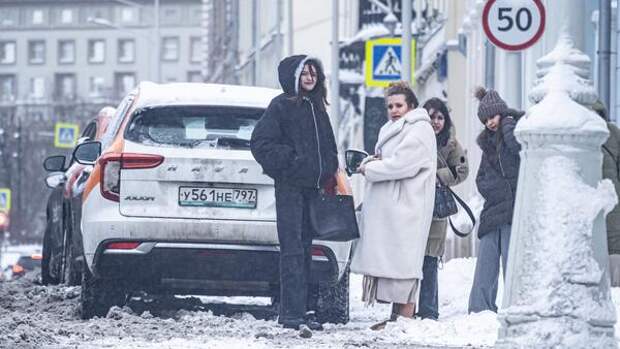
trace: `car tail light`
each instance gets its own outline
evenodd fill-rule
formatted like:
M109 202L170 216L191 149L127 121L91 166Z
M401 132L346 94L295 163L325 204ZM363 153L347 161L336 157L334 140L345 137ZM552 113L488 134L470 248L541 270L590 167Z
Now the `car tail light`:
M118 202L120 190L120 173L121 169L143 169L154 168L160 165L164 161L164 156L149 154L123 153L107 153L102 156L99 161L102 173L100 184L102 196L107 199Z
M141 243L139 242L135 242L131 241L133 242L113 242L109 243L106 245L106 249L112 249L129 250L137 248Z
M14 264L12 268L12 273L15 274L19 274L24 272L24 268L22 266L18 264Z
M311 251L311 255L313 256L326 257L326 255L323 249L323 248L316 246L312 246Z
M42 255L40 254L32 254L31 257L32 260L42 260Z

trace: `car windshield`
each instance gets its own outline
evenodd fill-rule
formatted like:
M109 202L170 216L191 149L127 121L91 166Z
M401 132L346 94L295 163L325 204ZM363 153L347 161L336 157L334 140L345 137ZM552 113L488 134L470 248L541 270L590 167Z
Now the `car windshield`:
M262 109L252 108L217 106L165 106L140 109L136 111L126 131L125 138L131 141L151 145L174 146L201 148L249 149L251 134L258 120L263 113Z

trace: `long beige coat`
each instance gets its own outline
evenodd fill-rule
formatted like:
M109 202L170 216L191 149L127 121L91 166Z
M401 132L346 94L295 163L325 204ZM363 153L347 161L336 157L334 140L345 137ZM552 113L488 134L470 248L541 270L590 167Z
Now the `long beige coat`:
M400 279L422 278L422 269L424 254L433 213L437 162L436 140L427 111L421 108L411 111L395 122L389 121L381 128L375 150L375 155L380 155L381 159L365 163L366 186L360 228L361 232L352 259L351 270L356 273L377 277Z
M448 142L443 146L438 148L437 175L442 183L451 187L463 182L467 177L469 172L467 155L456 139L454 126L451 127ZM448 219L446 217L442 219L433 219L430 230L425 254L429 256L438 257L443 255L445 251L446 232Z

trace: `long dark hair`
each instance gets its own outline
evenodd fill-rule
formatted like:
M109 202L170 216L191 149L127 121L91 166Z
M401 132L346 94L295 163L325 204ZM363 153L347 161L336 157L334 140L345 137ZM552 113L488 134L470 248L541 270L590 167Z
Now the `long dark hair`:
M302 103L304 97L310 98L314 104L318 106L322 111L326 111L326 106L329 105L327 98L327 90L325 82L326 78L322 65L318 60L310 58L304 64L304 66L307 65L311 66L315 70L317 78L316 84L313 90L309 91L304 90L301 85L301 74L297 82L298 86L297 86L299 93L295 98L298 104Z
M445 146L449 140L450 134L450 130L452 126L452 122L449 113L449 111L446 105L441 99L435 97L428 100L424 103L423 108L430 112L431 108L442 113L445 120L443 129L436 135L437 145L441 147Z

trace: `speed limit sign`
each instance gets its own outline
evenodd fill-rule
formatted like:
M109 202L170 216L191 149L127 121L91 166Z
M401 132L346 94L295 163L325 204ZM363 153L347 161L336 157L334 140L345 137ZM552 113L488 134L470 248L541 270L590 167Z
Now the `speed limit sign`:
M490 41L496 46L509 51L517 51L525 49L531 46L542 36L545 26L545 10L543 5L540 0L488 0L485 5L482 17L483 26L485 33Z

